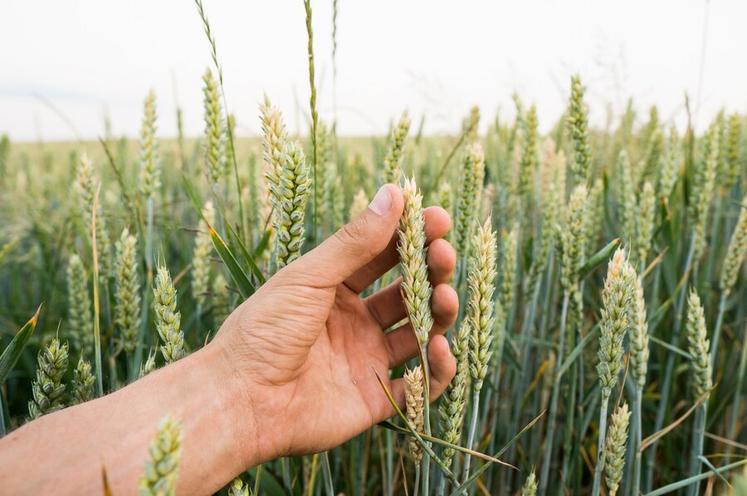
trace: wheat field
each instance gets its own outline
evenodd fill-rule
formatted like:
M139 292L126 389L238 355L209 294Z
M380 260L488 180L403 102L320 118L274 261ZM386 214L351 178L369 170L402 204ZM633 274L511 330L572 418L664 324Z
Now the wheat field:
M262 136L235 136L231 103L224 98L220 59L205 9L196 3L213 59L202 80L205 130L201 137L160 137L157 120L168 109L153 92L144 95L142 130L138 137L103 135L99 141L15 143L2 136L0 147L0 436L39 416L109 393L204 346L214 335L227 315L267 279L362 212L381 184L396 183L404 189L406 205L399 232L400 264L382 283L403 275L402 292L423 356L432 322L421 208L438 204L452 215L449 240L457 250L457 270L451 283L460 299L459 319L448 333L458 372L443 397L429 406L423 397L430 373L418 358L391 373L407 378L407 400L400 414L329 452L274 461L249 469L223 490L224 494L478 494L625 494L747 494L747 408L745 378L747 371L747 283L743 269L747 238L747 117L726 108L698 133L690 123L681 130L661 119L656 107L640 108L631 100L625 113L605 129L590 127L583 75L568 75L566 111L548 133L540 133L532 95L514 95L514 118L475 107L462 121L460 134L428 137L406 112L394 117L388 136L337 137L336 124L317 115L311 3L305 1L309 42L309 127L302 136L289 133L270 93L256 110ZM143 454L142 494L174 494L182 439L179 420L170 417L154 428L153 446Z

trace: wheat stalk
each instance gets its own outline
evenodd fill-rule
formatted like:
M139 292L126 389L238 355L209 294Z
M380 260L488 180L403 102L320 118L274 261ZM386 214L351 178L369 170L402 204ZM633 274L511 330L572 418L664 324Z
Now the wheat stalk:
M635 313L635 288L636 274L628 262L624 249L619 248L615 253L609 265L602 294L602 308L600 324L600 334L597 370L601 387L600 426L598 444L598 457L592 491L593 496L599 495L602 471L605 461L604 452L606 432L607 409L612 390L617 384L619 373L622 368L623 350L623 342L628 331L632 326Z
M472 242L473 251L470 256L467 280L468 288L468 305L466 318L469 322L470 335L468 352L469 368L472 381L472 417L469 429L467 447L472 448L477 427L480 399L480 394L490 361L494 336L494 299L496 271L496 236L491 226L491 221L489 217L477 231ZM466 455L464 465L464 481L469 478L470 456Z

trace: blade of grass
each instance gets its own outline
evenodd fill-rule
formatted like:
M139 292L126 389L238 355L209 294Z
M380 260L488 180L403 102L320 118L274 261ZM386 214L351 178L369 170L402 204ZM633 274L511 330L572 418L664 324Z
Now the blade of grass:
M2 385L5 379L16 363L34 331L43 305L39 305L35 313L16 334L11 341L5 348L0 356L0 385Z
M711 470L667 485L645 494L644 496L659 496L670 493L689 486L694 483L708 478L714 475L726 472L747 464L747 457L745 459L723 466L715 470Z
M596 253L590 257L579 271L579 280L583 280L592 272L603 263L608 260L614 251L620 244L620 238L615 238Z
M386 396L396 413L402 420L411 434L417 441L423 450L427 452L430 456L439 466L443 472L453 483L458 484L458 481L451 471L437 455L433 451L429 444L425 442L421 436L412 426L394 399L391 393L377 372L374 370L375 375Z
M521 436L530 429L543 417L546 412L544 409L543 411L527 424L506 443L494 456L496 459L507 451L518 439ZM470 477L457 487L450 493L451 496L455 496L462 493L467 490L472 483L477 480L480 476L490 465L488 464L484 464L474 472Z

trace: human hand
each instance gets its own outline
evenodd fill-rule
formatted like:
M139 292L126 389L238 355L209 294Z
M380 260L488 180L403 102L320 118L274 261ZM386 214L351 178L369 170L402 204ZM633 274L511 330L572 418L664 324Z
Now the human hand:
M224 358L245 387L241 400L253 421L255 441L253 449L259 450L261 461L285 455L317 452L335 447L395 413L376 378L374 371L382 378L400 405L405 404L403 379L389 380L389 370L417 354L417 343L408 321L389 332L385 331L406 317L398 280L364 299L359 294L398 263L396 228L403 211L404 199L400 189L392 185L382 187L366 211L316 248L282 269L228 317L211 345L219 347ZM439 207L430 207L424 213L430 281L434 288L431 304L434 320L428 352L431 375L431 400L441 394L455 373L456 364L443 335L457 317L458 297L448 283L454 269L456 256L450 244L442 238L451 225L448 214ZM247 458L257 461L257 452Z

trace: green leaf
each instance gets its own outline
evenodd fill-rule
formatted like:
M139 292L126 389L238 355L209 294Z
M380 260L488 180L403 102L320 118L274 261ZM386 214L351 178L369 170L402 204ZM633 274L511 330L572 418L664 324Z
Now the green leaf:
M27 323L21 328L8 345L0 356L0 386L2 384L9 373L12 369L19 358L22 352L35 329L42 306L41 304L37 309L35 313Z
M604 262L609 259L613 252L620 244L620 238L615 238L596 253L589 258L581 269L579 269L579 279L582 280L584 279L599 266Z
M240 236L236 233L235 229L228 225L227 230L229 241L233 245L238 247L244 261L248 265L258 284L256 285L260 286L265 282L265 278L258 266L256 264L254 256L250 254Z
M241 296L245 299L252 295L256 289L249 279L247 275L241 267L233 254L219 234L208 224L209 233L214 246L220 257L226 266Z

